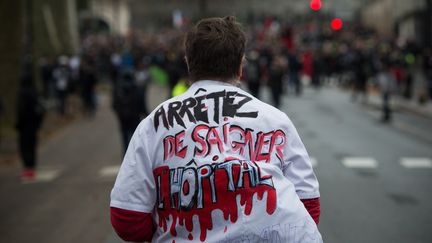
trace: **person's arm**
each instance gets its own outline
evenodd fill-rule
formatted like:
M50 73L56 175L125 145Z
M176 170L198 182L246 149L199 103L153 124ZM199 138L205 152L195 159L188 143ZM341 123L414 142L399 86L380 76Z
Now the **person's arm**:
M140 242L151 241L155 228L152 221L152 217L150 213L146 213L129 210L122 209L114 207L110 207L110 215L111 223L118 236L125 241L130 242Z
M318 223L319 225L320 213L320 198L314 198L312 199L301 199L302 202L309 213L317 225Z
M132 137L119 172L114 186L111 193L110 211L111 219L111 223L116 232L123 240L136 242L151 241L155 228L153 224L152 213L156 200L156 188L154 180L151 159L151 149L148 144L148 138L155 138L153 127L147 117L138 127Z
M292 122L288 119L287 123L286 136L284 155L283 174L294 184L297 194L307 210L316 223L318 224L320 215L320 202L319 183L314 173L310 159L305 147L298 134Z

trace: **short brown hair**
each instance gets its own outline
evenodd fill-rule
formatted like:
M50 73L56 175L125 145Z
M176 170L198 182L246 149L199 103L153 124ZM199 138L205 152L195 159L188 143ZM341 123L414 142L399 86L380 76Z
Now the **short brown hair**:
M222 18L209 18L199 21L187 34L185 41L185 53L188 63L190 79L191 83L202 79L217 78L226 81L237 77L240 66L245 52L246 38L241 26L232 15Z

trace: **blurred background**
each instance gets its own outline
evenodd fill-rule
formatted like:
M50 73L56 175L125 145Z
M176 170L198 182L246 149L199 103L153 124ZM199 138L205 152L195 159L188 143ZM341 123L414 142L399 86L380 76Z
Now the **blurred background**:
M242 87L266 102L278 107L292 119L309 152L321 185L322 214L319 227L325 242L336 243L393 242L432 243L432 122L432 0L162 0L0 0L0 242L65 242L120 243L109 223L109 196L127 143L137 124L161 102L187 89L187 72L183 57L183 34L202 17L233 15L243 24L248 40Z

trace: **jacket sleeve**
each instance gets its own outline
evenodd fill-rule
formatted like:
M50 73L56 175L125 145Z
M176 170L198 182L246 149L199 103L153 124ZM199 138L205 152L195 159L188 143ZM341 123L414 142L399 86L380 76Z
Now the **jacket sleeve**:
M147 213L152 212L156 201L156 187L153 174L153 169L151 153L151 149L149 146L149 139L154 138L148 119L146 118L138 127L132 137L128 147L113 188L111 192L111 197L110 206L112 207L135 211Z
M111 223L118 236L125 241L130 242L138 242L151 241L155 228L152 221L152 217L150 213L146 213L134 211L111 207L110 210L110 215Z
M282 167L283 172L284 176L290 180L294 184L296 192L300 199L311 199L320 197L319 188L319 184L317 178L314 173L310 158L306 149L296 129L288 117L285 124L286 128L286 136L284 150L284 157Z
M121 238L127 241L141 241L151 239L154 230L152 222L152 213L156 200L156 191L153 173L151 155L152 150L149 146L149 138L154 138L148 119L145 119L138 127L132 137L111 193L110 209L112 226Z
M320 213L320 198L315 198L313 199L305 199L301 200L307 210L317 225L318 223L319 225Z

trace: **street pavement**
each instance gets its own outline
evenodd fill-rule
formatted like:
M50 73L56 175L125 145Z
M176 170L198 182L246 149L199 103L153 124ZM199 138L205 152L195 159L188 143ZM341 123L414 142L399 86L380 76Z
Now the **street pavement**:
M379 110L369 106L351 102L348 94L335 88L326 88L320 91L309 89L299 99L293 95L284 96L282 110L287 113L297 128L312 158L321 188L322 215L319 227L325 242L334 243L392 243L396 242L423 243L432 242L432 192L429 188L432 184L432 120L408 113L396 113L394 122L389 125L379 123ZM77 121L44 142L39 151L40 175L37 182L26 184L18 181L19 165L0 167L0 242L83 243L121 243L112 230L109 221L109 196L121 159L121 147L117 122L110 109L108 99L104 98L96 117ZM150 92L151 108L163 100L165 91L155 85ZM268 91L263 89L262 95L263 101L269 101Z
M285 98L283 109L294 122L311 156L317 159L316 172L321 184L322 215L320 227L325 242L348 243L432 242L432 221L430 217L432 210L430 185L432 185L432 156L431 141L423 138L432 138L432 122L407 114L396 114L393 124L387 125L379 123L380 112L367 106L350 102L349 95L334 89L326 89L319 93L309 89L301 99ZM424 136L417 136L420 130Z

